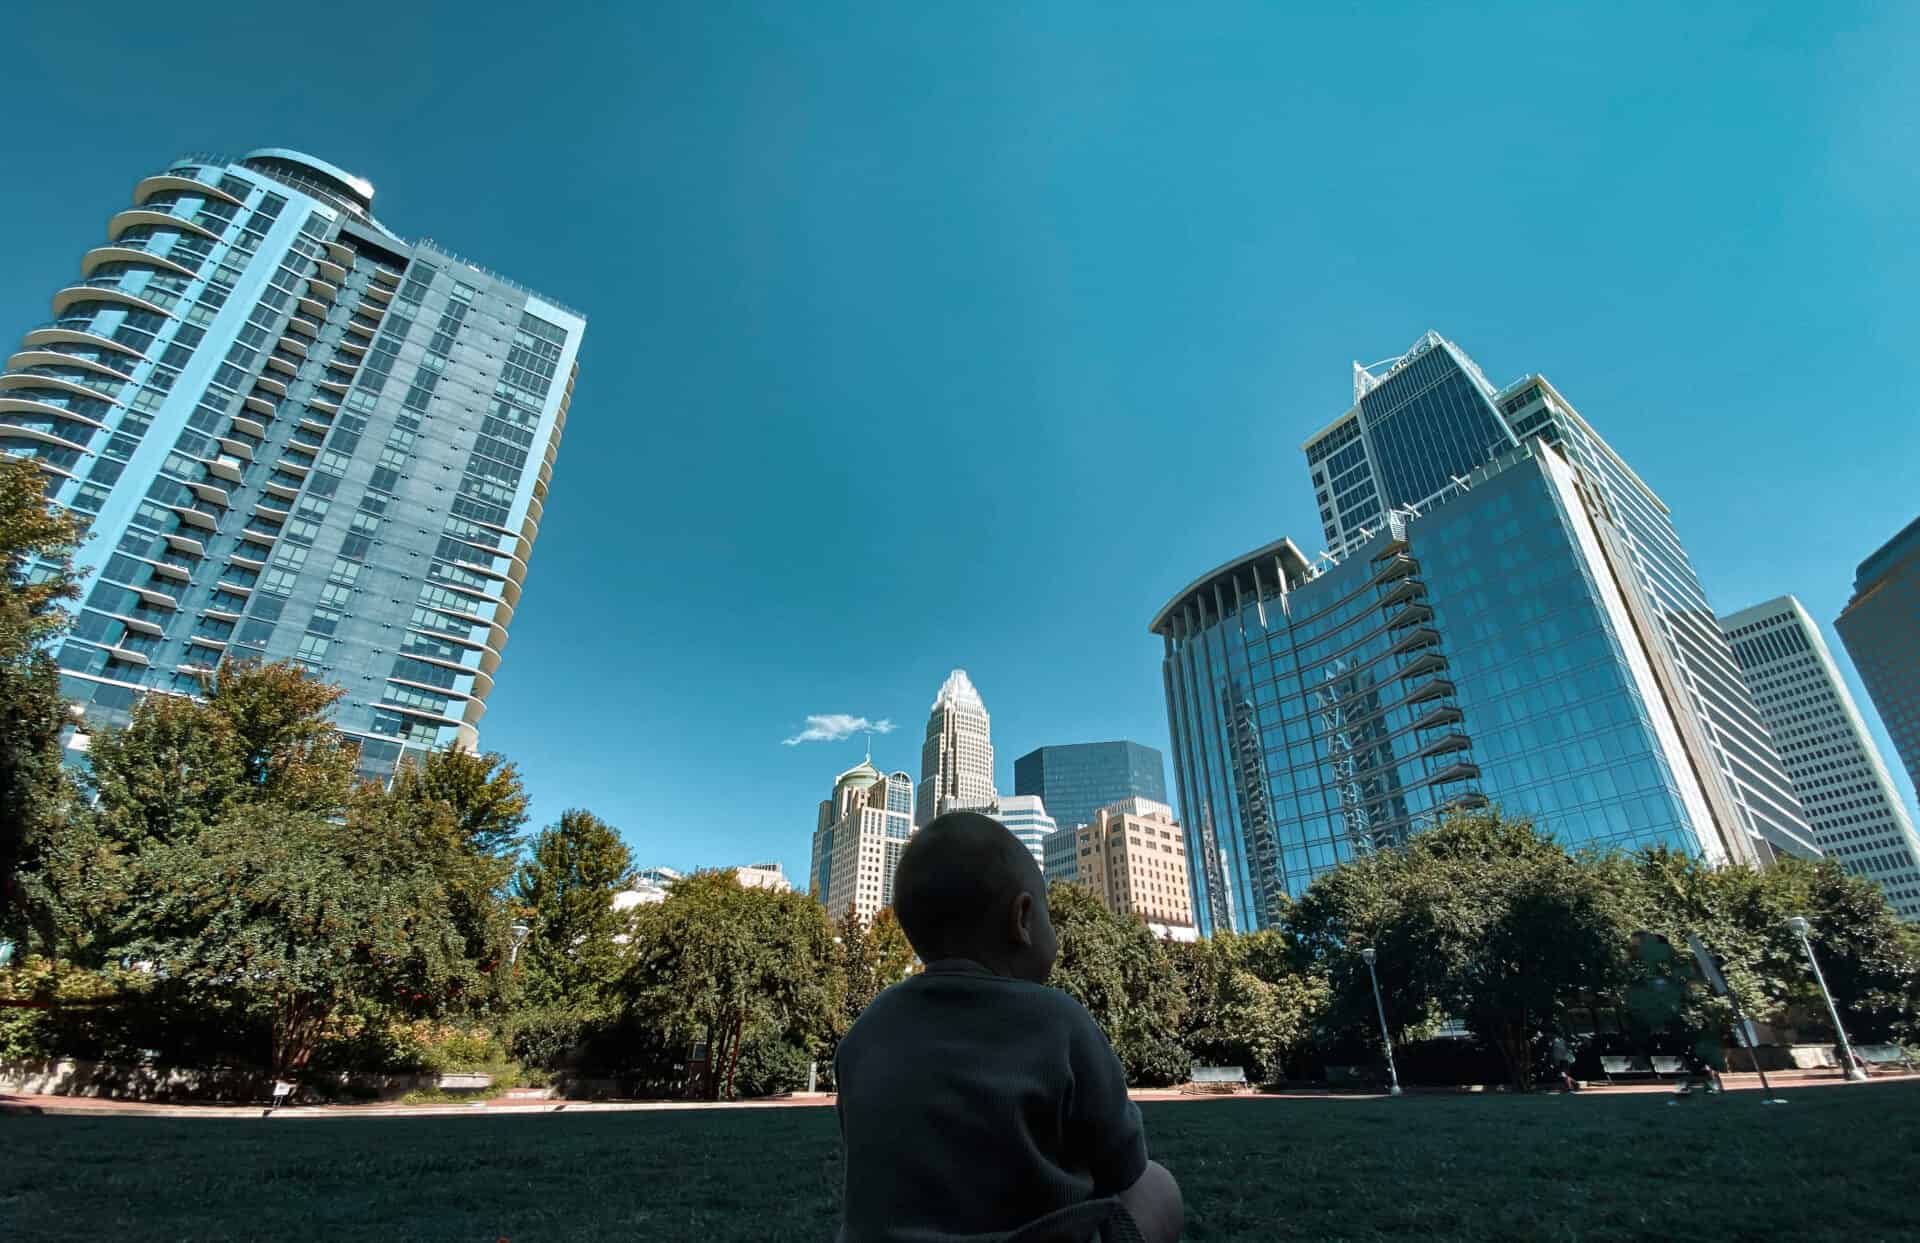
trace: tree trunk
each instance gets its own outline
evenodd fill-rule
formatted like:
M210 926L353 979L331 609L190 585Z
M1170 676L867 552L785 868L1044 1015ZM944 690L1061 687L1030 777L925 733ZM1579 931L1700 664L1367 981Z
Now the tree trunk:
M272 1072L276 1077L286 1078L304 1069L311 1059L330 1009L318 1000L289 1000L276 1006L273 1029Z
M735 1020L731 1041L731 1048L726 1076L726 1096L728 1100L734 1099L734 1073L743 1036L744 1022L744 1014Z
M1530 1091L1532 1073L1529 1042L1526 1022L1509 1020L1501 1023L1497 1043L1508 1068L1510 1084L1517 1092Z

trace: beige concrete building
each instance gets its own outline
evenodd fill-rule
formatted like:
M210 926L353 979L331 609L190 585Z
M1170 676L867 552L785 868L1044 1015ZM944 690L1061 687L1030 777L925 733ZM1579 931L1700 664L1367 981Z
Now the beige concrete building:
M1167 805L1143 798L1131 798L1099 809L1094 824L1055 832L1044 843L1045 869L1048 881L1072 881L1089 889L1111 910L1139 918L1157 934L1187 941L1197 937L1192 911L1184 835Z
M810 891L836 919L852 908L865 920L892 903L894 874L901 853L914 829L912 819L913 795L911 780L904 771L885 775L865 760L836 778L832 796L820 803L812 845Z

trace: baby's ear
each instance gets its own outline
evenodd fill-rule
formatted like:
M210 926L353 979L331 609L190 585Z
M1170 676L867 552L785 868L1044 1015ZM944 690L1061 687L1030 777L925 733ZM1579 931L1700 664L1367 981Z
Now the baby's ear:
M1032 925L1033 921L1034 899L1030 893L1020 892L1009 905L1010 926L1009 931L1011 942L1024 946L1031 946L1033 942Z

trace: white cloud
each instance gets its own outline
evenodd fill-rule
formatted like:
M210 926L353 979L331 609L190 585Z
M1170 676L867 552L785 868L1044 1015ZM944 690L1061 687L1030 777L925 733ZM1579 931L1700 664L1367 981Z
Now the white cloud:
M807 715L806 728L798 734L783 740L782 745L793 746L808 742L838 741L857 733L868 732L886 734L896 729L891 719L870 720L863 716L835 713Z

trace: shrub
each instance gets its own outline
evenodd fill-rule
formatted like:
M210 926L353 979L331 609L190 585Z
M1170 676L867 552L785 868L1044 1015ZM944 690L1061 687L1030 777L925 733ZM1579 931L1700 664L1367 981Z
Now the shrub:
M757 1097L806 1089L811 1059L807 1050L771 1031L750 1032L742 1043L734 1073L734 1089L738 1096Z

